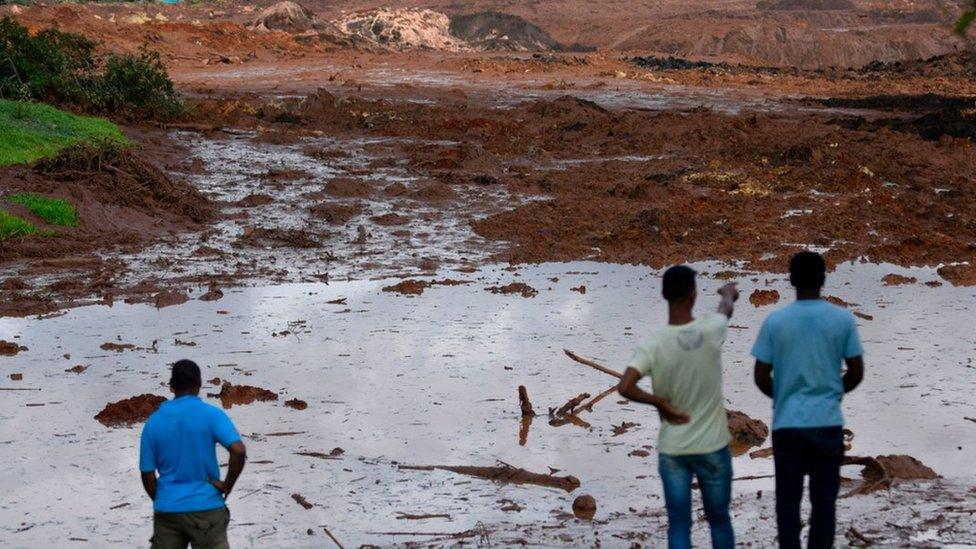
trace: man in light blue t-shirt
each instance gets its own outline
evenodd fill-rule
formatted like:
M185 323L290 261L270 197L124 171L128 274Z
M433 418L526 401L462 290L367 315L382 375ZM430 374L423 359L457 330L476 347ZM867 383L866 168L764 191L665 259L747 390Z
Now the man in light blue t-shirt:
M843 395L857 387L864 375L863 352L853 314L822 299L821 292L826 276L826 266L822 256L811 251L795 254L790 263L790 280L796 291L797 301L771 314L763 324L752 351L755 360L755 382L762 392L773 398L773 441L776 481L776 506L780 548L795 549L800 547L800 506L805 475L809 475L811 512L808 548L832 548L835 531L835 504L839 487L844 448L842 431L844 422L841 406ZM846 363L846 374L841 368Z
M227 529L230 517L224 501L244 468L246 450L240 436L225 412L202 401L198 395L202 384L200 368L193 361L181 360L173 365L170 386L175 398L165 402L147 420L141 436L139 467L144 488L153 501L154 521L151 549L185 549L189 543L195 549L224 549L228 548ZM227 477L221 482L215 448L216 444L223 445L230 453Z

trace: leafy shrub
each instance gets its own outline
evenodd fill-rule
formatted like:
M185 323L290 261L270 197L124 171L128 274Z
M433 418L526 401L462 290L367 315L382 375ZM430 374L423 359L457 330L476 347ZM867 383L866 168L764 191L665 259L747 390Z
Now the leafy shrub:
M103 61L95 55L96 44L83 36L51 29L44 30L31 37L26 27L5 16L0 22L0 98L49 102L73 106L96 113L110 113L130 118L168 118L180 113L182 105L158 53L144 50L137 54L108 55Z
M79 223L75 206L65 200L48 197L34 193L26 192L16 194L7 198L9 202L22 205L49 224L63 226L75 226Z

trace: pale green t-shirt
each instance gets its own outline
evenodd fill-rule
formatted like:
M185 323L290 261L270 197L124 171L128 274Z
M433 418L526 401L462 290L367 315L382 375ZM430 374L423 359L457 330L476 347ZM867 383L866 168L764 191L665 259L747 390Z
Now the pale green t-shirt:
M703 454L717 451L730 443L731 437L729 432L722 388L721 348L727 332L728 318L721 313L714 313L680 326L668 325L649 336L634 352L629 365L652 379L654 394L669 399L676 409L690 416L690 423L677 425L662 421L657 448L661 453L673 455Z

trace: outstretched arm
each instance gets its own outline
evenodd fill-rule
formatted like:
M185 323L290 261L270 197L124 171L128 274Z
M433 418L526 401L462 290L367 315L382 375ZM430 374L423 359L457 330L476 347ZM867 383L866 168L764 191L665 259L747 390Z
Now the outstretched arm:
M236 441L228 449L230 454L228 471L224 481L209 479L210 483L220 491L226 499L232 490L238 478L242 472L246 461L246 449L242 441Z
M845 393L849 392L856 388L861 382L863 380L864 370L863 356L855 356L857 357L845 358L845 362L847 366L847 370L843 377L843 385Z
M663 420L673 424L684 424L689 422L690 418L685 414L680 412L673 407L668 399L649 393L638 387L637 383L642 376L634 367L628 367L625 371L618 385L618 391L621 396L630 400L653 406L657 408Z
M734 304L739 297L739 293L736 282L724 284L717 292L721 296L721 300L718 306L717 312L724 314L727 318L731 318L734 312Z
M772 365L756 359L754 370L754 378L756 386L767 396L771 398L773 397Z

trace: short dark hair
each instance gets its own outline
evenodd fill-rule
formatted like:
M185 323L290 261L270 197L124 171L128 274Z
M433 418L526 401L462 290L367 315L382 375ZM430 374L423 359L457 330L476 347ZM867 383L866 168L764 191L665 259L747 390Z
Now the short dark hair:
M196 363L190 360L182 359L173 364L170 385L173 390L180 391L198 388L202 386L202 380L200 368Z
M663 275L662 280L662 295L668 302L677 301L687 298L693 293L696 287L695 277L697 273L689 267L684 265L677 265L667 269Z
M795 254L790 261L790 281L793 286L797 288L819 288L823 287L826 276L826 264L824 259L820 254L809 251L805 251Z

